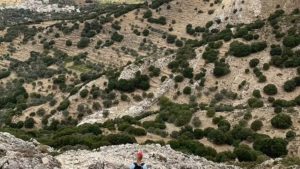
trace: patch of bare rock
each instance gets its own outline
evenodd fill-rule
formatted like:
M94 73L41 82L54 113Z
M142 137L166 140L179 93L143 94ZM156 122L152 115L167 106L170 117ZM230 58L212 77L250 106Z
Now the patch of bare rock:
M111 169L128 168L133 161L136 153L138 150L142 150L145 155L144 159L150 169L156 169L238 169L239 167L211 162L201 157L183 154L172 149L168 146L152 145L143 145L131 144L102 147L98 149L90 151L88 150L73 150L65 152L57 156L52 156L42 151L41 146L35 141L34 143L21 140L8 133L4 133L0 132L0 168L3 169L61 169Z

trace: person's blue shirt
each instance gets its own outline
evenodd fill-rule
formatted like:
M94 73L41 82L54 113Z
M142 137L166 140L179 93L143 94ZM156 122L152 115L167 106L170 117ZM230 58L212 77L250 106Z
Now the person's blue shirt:
M132 163L130 167L130 169L135 169L135 163ZM148 169L145 163L142 167L142 169Z

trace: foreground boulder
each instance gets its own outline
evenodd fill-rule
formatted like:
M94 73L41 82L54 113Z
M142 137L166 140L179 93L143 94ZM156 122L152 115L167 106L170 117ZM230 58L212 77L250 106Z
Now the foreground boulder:
M39 146L31 142L27 142L17 138L12 135L8 133L0 133L0 168L3 169L48 169L61 168L61 166L59 162L53 157L45 153L42 153L42 150L40 150Z

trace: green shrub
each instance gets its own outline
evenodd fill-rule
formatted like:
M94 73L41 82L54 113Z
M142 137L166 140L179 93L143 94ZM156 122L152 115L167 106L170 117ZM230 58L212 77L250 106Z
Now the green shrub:
M218 116L220 117L214 117L212 120L213 124L217 124L222 120L225 118L222 116Z
M66 42L66 46L72 46L72 41L71 40L67 40Z
M283 41L283 45L287 47L293 48L299 45L300 43L300 37L298 36L288 36L284 38Z
M213 25L213 21L209 21L207 22L205 27L208 28L209 28Z
M186 27L186 33L188 33L190 35L194 35L195 33L195 29L192 28L194 27L190 24L189 23Z
M277 105L274 109L274 112L277 113L277 114L282 112L282 107L278 106Z
M209 48L214 49L218 49L222 47L223 43L222 41L218 41L216 42L212 42L208 43Z
M90 39L86 37L82 37L77 44L77 47L81 49L84 48L88 47L90 42Z
M147 129L151 127L161 129L165 129L166 127L167 126L163 123L162 123L155 121L144 121L142 125L143 125L143 127Z
M171 44L175 43L175 41L177 37L176 35L168 35L167 38L167 43Z
M230 44L230 48L229 51L233 56L240 57L244 57L250 55L252 51L251 52L251 48L250 46L238 41L234 41Z
M195 139L202 139L204 137L204 133L202 129L194 129L194 131L193 131Z
M185 78L181 75L177 75L177 77L176 75L174 79L175 81L176 82L178 83L183 81L184 79Z
M212 63L218 59L219 51L217 50L216 50L211 49L207 50L203 53L202 58L206 60L208 63Z
M273 56L281 56L283 51L282 50L280 46L274 45L276 46L271 46L271 48L270 55Z
M263 101L257 98L251 98L249 99L248 100L248 105L252 108L259 108L264 106L264 105Z
M182 47L184 45L183 41L177 39L175 43L176 46L178 47Z
M165 98L161 98L160 101L160 110L159 114L156 118L157 120L161 121L167 121L171 123L173 123L177 126L183 126L187 124L191 121L192 116L195 110L191 109L191 107L190 105L182 104L177 104L170 101L169 99Z
M294 101L289 101L281 99L278 99L273 101L273 105L271 106L275 107L279 106L280 107L292 107L296 105Z
M279 113L281 114L278 114L271 119L271 123L274 128L283 129L287 129L291 127L292 125L292 121L290 116L285 114Z
M240 162L245 161L256 161L257 157L256 152L246 145L240 145L240 146L235 148L234 151L234 153Z
M183 89L183 93L186 95L190 95L192 91L191 87L187 86Z
M126 131L130 134L137 136L144 136L148 133L142 128L136 128L131 126L127 128Z
M29 129L33 128L35 124L35 120L32 118L26 118L26 119L24 123L24 127Z
M148 36L150 32L148 29L144 29L146 30L143 30L142 34L143 32L143 36Z
M269 18L268 16L268 21L270 21L271 23L271 21L276 19L280 17L284 14L284 11L280 9L281 10L276 10L274 13L270 14Z
M157 24L166 25L167 22L165 17L161 16L158 18L152 18L152 17L147 19L148 21L148 22Z
M266 76L264 75L259 75L258 77L258 81L259 83L263 83L267 81Z
M111 134L107 136L107 139L109 143L113 145L128 144L128 143L131 144L136 143L136 141L134 137L124 134Z
M114 79L110 79L109 83L108 84L108 88L111 90L115 89L126 92L132 92L136 89L147 90L150 88L150 84L149 83L150 79L147 75L143 75L139 73L141 72L137 72L134 79L122 79L118 80Z
M147 69L150 71L150 77L158 77L159 76L161 71L160 68L157 68L152 65Z
M225 152L221 152L217 154L216 159L217 162L223 162L232 161L236 159L236 156L233 152L229 151L223 151Z
M84 89L80 91L80 95L82 98L86 98L88 95L88 90L86 89Z
M217 154L216 150L210 147L206 147L201 143L195 140L185 139L180 139L178 140L173 140L169 142L171 148L176 150L183 151L186 153L191 153L199 156L213 159Z
M6 78L7 77L11 74L10 70L2 69L4 70L0 70L0 79Z
M265 23L265 22L259 19L254 22L248 25L247 24L247 28L250 30L255 29L260 29L264 27Z
M160 6L171 1L172 0L153 0L150 6L150 8L155 9L159 8Z
M220 62L215 62L215 66L213 72L214 76L218 78L221 77L222 77L230 73L230 68L229 64Z
M232 130L230 132L233 138L237 140L244 141L242 140L247 140L248 138L252 138L254 133L253 132L251 129L243 127L240 125L236 125L238 126L234 126Z
M124 36L119 34L118 32L114 32L111 37L111 40L114 41L118 42L122 42L122 41L124 38Z
M296 137L296 133L293 131L291 130L287 132L286 135L286 139L290 141L294 139Z
M46 110L43 108L39 108L36 113L37 115L41 117L45 115L46 114Z
M183 68L182 75L186 78L188 78L192 79L194 75L193 74L193 68L188 67L184 69Z
M262 51L266 48L267 48L267 43L265 42L253 42L251 45L251 49L252 53L256 53Z
M156 128L151 127L146 130L150 133L152 133L158 135L164 138L165 138L169 135L168 132L165 131L157 128Z
M241 38L248 35L248 29L245 27L241 27L243 28L238 28L235 35L233 36L236 38Z
M65 100L63 100L57 108L58 111L62 111L67 109L69 107L70 103L71 102L67 99Z
M292 79L293 80L289 80L285 82L283 87L286 92L291 92L295 90L297 85L295 81Z
M264 93L268 95L276 95L277 93L277 87L273 84L270 84L266 85L263 89Z
M265 139L259 139L254 142L253 146L255 149L260 151L272 158L276 158L280 157L284 155L287 155L288 151L287 148L288 142L285 140L281 138L277 138L269 139L271 138L267 138Z
M219 121L218 124L218 129L221 131L225 132L229 131L231 127L230 123L226 120L223 119Z
M151 18L152 16L152 11L149 9L144 13L143 18Z
M251 129L255 131L257 131L261 129L263 125L262 121L260 120L256 120L252 122L251 125Z
M295 103L300 106L300 95L298 96L294 99L294 101Z
M248 45L238 41L233 41L230 45L230 47L229 51L233 56L240 57L244 57L250 55L252 53L256 53L261 51L264 50L267 46L266 42L254 42L250 45Z
M254 58L256 59L251 59L249 63L249 66L252 68L256 67L259 63L259 59Z
M196 127L200 127L201 126L201 122L199 118L200 117L194 117L192 121L193 125Z
M268 69L269 71L270 65L268 63L264 63L263 66L263 70L267 71Z
M256 89L256 90L253 91L252 96L254 96L256 98L261 98L261 96L260 91Z
M128 5L122 6L122 5L118 7L116 11L114 13L114 17L117 18L124 15L125 14L136 9L139 9L140 8L142 4L131 4L133 5ZM109 22L111 18L112 17L108 17Z
M206 29L203 27L198 26L196 27L195 28L195 32L205 32Z
M215 115L215 111L216 113L215 109L210 107L210 108L207 109L206 116L209 117L214 117Z
M207 136L208 140L209 140L215 144L220 145L225 144L226 142L226 137L223 131L214 129L215 130L210 131Z

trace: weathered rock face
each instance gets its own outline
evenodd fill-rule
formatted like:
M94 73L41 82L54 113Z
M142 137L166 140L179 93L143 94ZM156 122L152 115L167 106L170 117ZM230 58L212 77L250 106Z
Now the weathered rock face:
M8 133L0 133L0 168L3 169L49 169L60 168L60 163L53 157L47 154L42 153L41 150L39 150L37 145L36 145L31 142L26 142L20 139L16 138L10 134Z
M85 150L76 150L68 151L57 156L51 156L45 153L42 153L37 142L35 144L31 142L27 142L17 138L7 133L0 133L0 168L3 169L74 169L110 169L129 168L130 164L134 161L135 154L138 150L142 150L145 153L144 160L149 168L154 169L238 169L238 167L221 164L217 164L197 156L189 156L173 150L169 146L151 145L142 145L132 144L102 147L96 150L91 151Z
M267 17L276 10L276 7L279 6L283 9L288 13L292 11L293 9L298 8L300 7L300 1L298 0L252 0L248 1L242 0L223 0L222 3L223 8L218 8L215 12L215 16L220 19L226 23L250 23L259 18L263 19Z
M61 155L57 156L57 158L62 164L63 168L75 168L73 169L86 168L92 169L101 168L109 169L122 168L128 168L133 161L135 156L135 154L138 150L142 150L145 155L144 160L149 168L158 169L217 169L221 168L234 169L238 167L221 164L217 164L209 161L203 158L195 156L188 156L182 153L172 150L169 146L151 145L143 145L143 146L135 144L132 145L128 144L127 145L123 145L102 147L94 151L81 150L75 151L69 151Z

